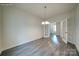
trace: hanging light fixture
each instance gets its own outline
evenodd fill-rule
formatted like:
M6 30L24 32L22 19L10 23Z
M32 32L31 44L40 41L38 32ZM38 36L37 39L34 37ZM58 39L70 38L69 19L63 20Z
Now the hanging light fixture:
M44 15L43 19L44 19L41 24L43 25L43 38L49 37L49 31L48 33L49 29L48 30L50 22L45 19L47 19L46 15L47 17L47 6L45 4L44 9L44 13L43 17Z
M45 24L44 20L42 23L43 24Z
M44 6L44 19L46 19L46 13L47 11L46 10L47 6ZM42 23L43 25L48 24L50 24L50 22L46 21L42 21Z
M43 21L42 24L49 24L51 23L47 21Z
M45 24L50 24L50 22L46 21L45 20Z

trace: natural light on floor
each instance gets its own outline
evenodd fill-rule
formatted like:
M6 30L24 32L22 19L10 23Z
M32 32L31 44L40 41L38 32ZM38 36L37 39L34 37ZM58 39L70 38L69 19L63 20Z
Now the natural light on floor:
M58 44L59 43L56 35L53 35L52 40L55 44Z

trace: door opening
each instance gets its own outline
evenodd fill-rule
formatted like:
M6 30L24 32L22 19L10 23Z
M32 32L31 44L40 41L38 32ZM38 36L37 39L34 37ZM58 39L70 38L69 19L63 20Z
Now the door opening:
M50 25L50 35L56 35L56 22L52 23Z
M68 35L67 28L67 19L64 20L60 22L62 23L60 24L61 26L60 34L62 38L62 39L66 44L67 42L67 33Z

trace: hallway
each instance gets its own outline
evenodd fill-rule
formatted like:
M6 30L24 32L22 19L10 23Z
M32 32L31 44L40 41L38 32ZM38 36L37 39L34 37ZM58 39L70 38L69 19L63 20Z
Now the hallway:
M7 50L3 52L2 56L76 56L77 55L76 50L76 48L71 44L68 44L68 45L63 42L59 36L54 35L50 38L44 38L33 41L30 42L17 47L12 48ZM71 47L73 46L73 48Z

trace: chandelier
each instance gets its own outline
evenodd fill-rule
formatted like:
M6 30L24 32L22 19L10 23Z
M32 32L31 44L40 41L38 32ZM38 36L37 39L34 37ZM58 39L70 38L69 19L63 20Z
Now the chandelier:
M44 20L46 20L46 15L47 11L45 10L47 10L47 6L44 6ZM48 21L42 21L43 26L44 25L49 24L51 23Z

